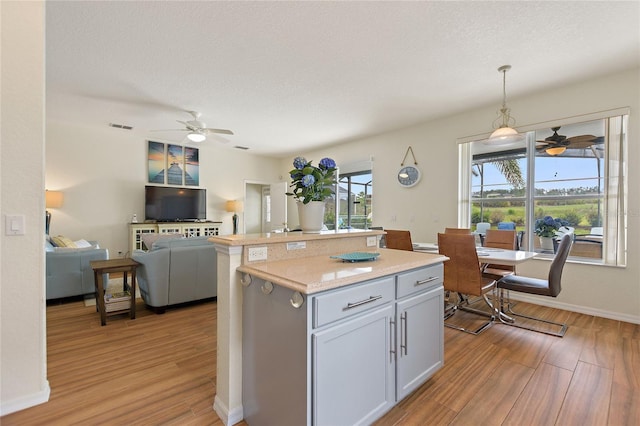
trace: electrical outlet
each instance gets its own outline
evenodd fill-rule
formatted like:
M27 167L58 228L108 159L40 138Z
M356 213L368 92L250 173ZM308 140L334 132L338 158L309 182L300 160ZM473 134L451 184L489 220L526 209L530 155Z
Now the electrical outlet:
M267 248L266 246L264 247L249 247L248 250L248 261L252 261L267 260Z
M375 247L377 244L377 237L375 236L369 236L366 241L367 245L367 247Z

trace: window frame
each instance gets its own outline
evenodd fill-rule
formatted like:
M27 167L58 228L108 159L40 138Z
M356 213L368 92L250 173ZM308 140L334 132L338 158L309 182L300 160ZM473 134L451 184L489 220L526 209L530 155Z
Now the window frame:
M525 184L525 197L508 198L509 201L524 201L525 209L525 223L528 235L532 233L536 201L600 198L603 204L602 220L605 231L603 241L602 258L590 260L582 257L569 257L571 262L608 266L625 267L627 262L627 225L626 208L628 195L627 170L628 121L630 109L626 107L596 113L577 116L526 126L520 126L520 132L526 134L526 147L527 169ZM601 119L605 120L604 190L602 194L562 195L535 195L535 135L538 130L565 125L574 124ZM458 139L459 160L458 211L458 226L467 228L472 226L471 220L472 204L482 199L472 198L472 143L488 138L487 134L466 137ZM527 237L526 250L533 250L533 240ZM540 258L552 258L553 255L539 254Z

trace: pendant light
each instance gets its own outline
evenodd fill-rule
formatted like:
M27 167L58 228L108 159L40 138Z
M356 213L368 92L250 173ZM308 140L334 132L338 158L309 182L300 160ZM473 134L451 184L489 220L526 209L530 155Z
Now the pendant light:
M504 65L498 68L498 72L503 73L503 99L499 117L494 121L493 126L497 128L491 135L485 143L489 145L496 145L509 144L524 141L525 137L524 135L518 133L516 129L510 126L515 125L515 119L510 115L510 111L506 104L506 72L511 69L511 65Z

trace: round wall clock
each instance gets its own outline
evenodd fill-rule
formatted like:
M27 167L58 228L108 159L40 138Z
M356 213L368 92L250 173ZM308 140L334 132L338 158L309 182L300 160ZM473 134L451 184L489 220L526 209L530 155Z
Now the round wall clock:
M421 177L421 173L417 166L408 165L406 166L402 166L398 172L397 177L399 184L405 187L411 187L417 184Z

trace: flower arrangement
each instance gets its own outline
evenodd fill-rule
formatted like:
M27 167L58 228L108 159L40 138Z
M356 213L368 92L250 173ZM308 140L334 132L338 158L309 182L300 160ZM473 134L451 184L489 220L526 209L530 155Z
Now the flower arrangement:
M553 237L556 235L556 231L560 229L560 227L568 225L568 221L558 218L554 218L550 216L546 216L536 220L535 223L534 231L537 236L544 237Z
M326 157L321 159L318 166L313 166L311 161L307 161L304 157L296 157L293 162L294 168L290 173L292 181L291 188L295 188L291 192L287 192L286 195L295 197L304 204L308 204L311 201L323 201L333 195L334 191L332 187L335 183L336 164L334 160Z

